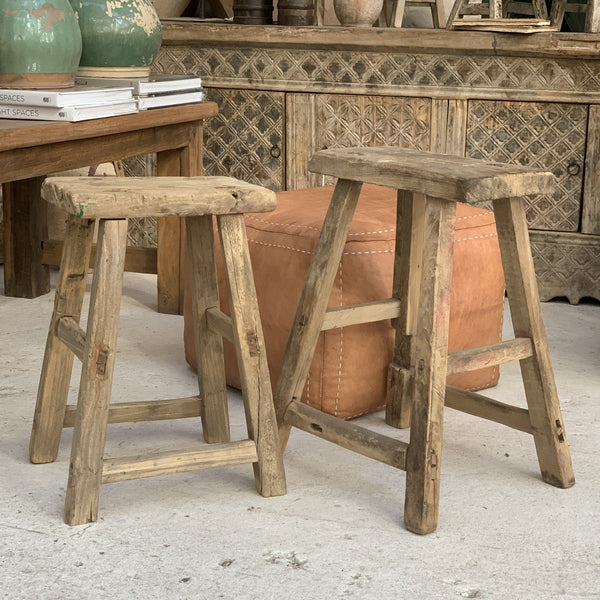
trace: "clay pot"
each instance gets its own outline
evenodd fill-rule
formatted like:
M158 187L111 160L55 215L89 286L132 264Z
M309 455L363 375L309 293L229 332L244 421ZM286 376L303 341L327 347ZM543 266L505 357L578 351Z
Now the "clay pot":
M152 3L160 19L174 18L182 15L190 1L191 0L151 0Z
M118 2L109 0L70 0L78 16L82 39L82 52L78 75L87 76L108 76L141 77L148 75L152 64L160 48L162 40L162 29L159 18L150 0L131 0Z
M0 87L19 88L55 88L72 87L82 48L81 36L75 15L68 0L0 0Z
M361 28L370 28L380 15L383 5L383 0L334 0L334 10L337 17L341 24L345 26Z

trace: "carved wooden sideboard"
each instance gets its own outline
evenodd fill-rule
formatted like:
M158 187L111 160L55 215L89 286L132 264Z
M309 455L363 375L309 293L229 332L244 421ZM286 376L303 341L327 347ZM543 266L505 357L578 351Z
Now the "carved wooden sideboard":
M600 298L600 34L544 34L526 35L403 29L372 29L264 27L164 21L164 42L154 67L157 71L201 74L208 98L219 103L220 115L205 124L205 173L227 174L277 189L294 189L328 183L323 178L307 172L307 162L313 151L326 147L357 145L398 145L492 160L534 165L553 171L559 181L554 195L530 197L527 214L542 300L565 295L574 304L584 297Z

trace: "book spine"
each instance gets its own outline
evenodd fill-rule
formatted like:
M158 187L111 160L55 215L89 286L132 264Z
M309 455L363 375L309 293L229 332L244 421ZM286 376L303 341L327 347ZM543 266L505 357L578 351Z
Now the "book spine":
M56 92L29 90L6 90L0 90L0 104L33 106L48 107L59 107L59 97Z
M0 104L0 118L32 120L42 120L69 121L73 119L72 111L68 108L62 108L44 107L28 105L14 105Z

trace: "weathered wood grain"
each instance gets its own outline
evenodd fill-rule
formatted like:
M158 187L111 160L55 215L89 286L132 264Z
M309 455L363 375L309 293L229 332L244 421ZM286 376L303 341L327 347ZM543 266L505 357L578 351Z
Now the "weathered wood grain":
M234 341L237 355L249 437L255 441L258 460L254 463L256 485L260 494L266 497L286 494L286 483L269 371L265 345L253 276L243 215L219 215L217 219L224 259Z
M153 476L157 476L223 466L251 463L257 460L257 454L254 442L250 439L222 444L214 444L195 450L179 450L167 451L144 457L136 456L105 460L102 477L102 483L109 483Z
M388 147L356 148L325 150L316 153L309 163L309 169L320 173L354 181L377 184L456 202L476 204L500 198L514 197L525 193L553 193L555 186L555 177L550 173L540 172L516 165L496 163L461 157L424 152L411 149Z
M127 219L113 220L100 220L98 236L99 251L95 266L90 301L90 310L87 323L86 340L71 453L64 517L67 524L78 525L97 520L99 495L102 476L102 466L117 340L124 260L127 235Z
M204 439L209 443L221 443L229 441L230 437L227 397L223 352L223 344L221 336L209 328L205 312L211 308L219 309L219 298L214 250L213 216L203 216L186 218L187 232L188 254L190 266L190 284L198 376L199 394L202 399L202 423Z
M575 482L569 449L564 428L541 310L531 251L524 207L522 197L494 201L494 209L514 333L517 338L526 337L531 339L534 351L533 356L521 360L520 365L538 459L544 481L558 487L571 487Z
M69 317L75 322L79 323L87 279L88 267L93 238L94 222L73 217L67 221L67 242L64 248L56 289L53 312L49 327L40 378L29 448L31 463L47 463L56 460L59 446L73 363L73 355L70 349L60 341L57 335L57 325L63 317Z
M247 183L228 177L201 177L144 177L108 178L86 177L48 177L42 185L43 197L63 210L82 218L106 218L186 216L213 214L238 214L246 212L269 212L277 206L275 193L263 187Z
M286 421L295 427L329 441L339 446L402 470L406 470L406 457L408 446L405 442L371 431L365 428L324 413L298 401L292 401L286 413Z

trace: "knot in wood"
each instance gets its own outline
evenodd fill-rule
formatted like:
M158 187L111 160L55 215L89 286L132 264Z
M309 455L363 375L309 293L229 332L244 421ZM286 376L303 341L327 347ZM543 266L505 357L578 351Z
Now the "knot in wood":
M247 333L246 338L247 343L250 356L254 357L259 355L260 349L260 345L259 340L257 334L253 331Z

